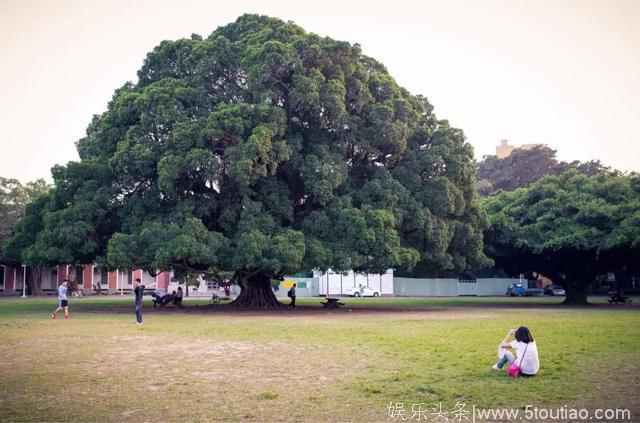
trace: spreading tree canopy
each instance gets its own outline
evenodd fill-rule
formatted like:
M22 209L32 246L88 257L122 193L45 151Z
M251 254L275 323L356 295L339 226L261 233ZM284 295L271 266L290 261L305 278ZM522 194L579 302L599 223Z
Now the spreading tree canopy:
M635 272L640 271L640 176L634 174L627 176L605 172L589 176L572 169L557 176L548 176L525 188L486 199L484 204L489 215L490 225L485 238L488 255L494 259L496 264L512 274L531 271L541 273L564 287L567 293L565 302L569 304L585 304L590 287L598 275L624 268Z
M295 24L264 16L244 15L232 24L216 29L206 40L194 34L190 39L164 41L146 56L136 84L128 83L117 89L105 112L92 120L85 137L76 143L81 161L54 168L55 189L44 213L44 225L37 237L60 262L91 262L103 256L112 267L201 271L209 269L232 271L243 289L235 304L246 306L277 306L269 280L299 269L378 271L394 267L417 267L427 272L460 271L486 264L481 236L486 221L476 201L473 152L462 131L437 118L429 101L398 86L382 64L362 54L360 46L310 34Z

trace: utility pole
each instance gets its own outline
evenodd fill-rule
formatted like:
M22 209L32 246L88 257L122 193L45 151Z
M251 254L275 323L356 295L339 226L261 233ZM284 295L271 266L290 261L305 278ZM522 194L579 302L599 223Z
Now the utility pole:
M26 298L26 265L24 264L22 265L23 269L23 291L22 298Z

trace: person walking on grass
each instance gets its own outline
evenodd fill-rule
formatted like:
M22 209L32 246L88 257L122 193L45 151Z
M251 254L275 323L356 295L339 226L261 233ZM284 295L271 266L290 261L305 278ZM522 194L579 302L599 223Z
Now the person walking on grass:
M135 287L134 289L135 303L136 325L142 325L142 300L144 292L146 286L141 284L141 279L136 277L135 282ZM152 286L156 284L154 283Z
M287 294L291 299L291 301L288 307L291 308L295 309L296 293L296 283L293 283L293 285L290 289Z
M56 319L56 315L58 311L64 310L65 319L69 319L67 292L68 280L64 279L62 283L58 288L58 306L55 311L51 315L51 319Z
M539 370L539 362L537 346L530 331L527 327L522 326L517 329L510 329L499 347L498 353L499 359L497 363L492 366L494 370L498 371L502 370L503 366L508 363L517 365L520 369L520 376L533 376L537 374ZM515 357L508 349L514 349L516 353ZM509 342L509 340L515 336L515 340Z

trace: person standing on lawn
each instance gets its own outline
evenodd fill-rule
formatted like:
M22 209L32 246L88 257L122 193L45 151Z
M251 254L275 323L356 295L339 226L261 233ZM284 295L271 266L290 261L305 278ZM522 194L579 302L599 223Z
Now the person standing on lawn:
M291 299L291 303L287 306L290 308L291 308L295 309L296 293L296 283L293 283L293 285L288 292L288 295Z
M69 319L68 305L67 292L68 280L64 279L62 283L58 288L58 306L55 311L51 315L52 319L56 319L56 313L62 310L64 310L65 319Z
M183 296L183 292L182 287L179 286L177 292L176 291L176 296L174 300L174 304L179 308L183 307L182 306Z
M136 325L142 325L142 301L144 290L146 286L141 284L141 279L136 277L135 282L135 287L134 289L135 303Z

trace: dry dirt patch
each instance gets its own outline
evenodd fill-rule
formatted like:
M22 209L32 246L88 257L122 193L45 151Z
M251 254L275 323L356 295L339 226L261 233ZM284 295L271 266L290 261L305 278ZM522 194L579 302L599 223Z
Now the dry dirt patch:
M303 379L308 389L320 389L329 380L338 382L357 369L358 364L347 358L338 362L323 363L319 372L320 364L329 352L315 346L274 342L263 343L193 339L167 339L158 335L112 336L108 348L101 352L106 356L119 358L112 363L98 362L87 363L87 371L124 373L133 382L140 378L140 370L145 376L136 385L140 389L156 392L162 389L157 384L167 380L174 385L201 385L209 391L223 391L230 388L235 391L258 392L266 391L281 392L297 389ZM288 378L286 373L295 372L295 379ZM144 372L144 367L149 367L149 371Z

